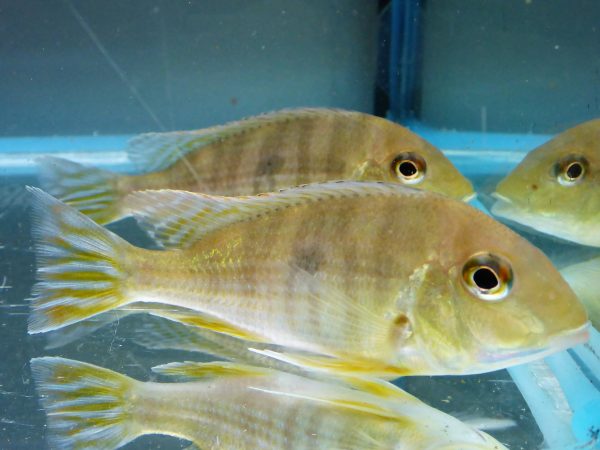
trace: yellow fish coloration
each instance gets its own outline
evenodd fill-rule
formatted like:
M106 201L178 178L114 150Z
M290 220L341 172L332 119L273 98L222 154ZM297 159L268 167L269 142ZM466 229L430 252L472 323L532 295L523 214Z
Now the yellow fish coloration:
M133 139L127 150L130 158L144 174L128 176L86 167L68 161L50 157L42 159L40 178L43 188L51 194L101 223L107 223L128 216L122 205L123 198L132 191L165 188L232 196L257 194L306 183L343 179L397 182L467 200L474 195L473 187L438 149L404 127L379 117L357 112L326 109L299 109L281 111L203 130L145 134Z
M100 314L84 321L75 323L46 334L47 350L63 346L89 335L100 328L134 314L147 313L147 319L138 322L131 340L137 344L152 350L177 350L202 353L216 358L255 366L259 366L311 377L311 373L298 366L281 361L261 353L266 350L281 352L286 350L280 346L249 341L189 324L184 326L185 319L195 316L194 311L158 304L138 303ZM160 317L160 319L153 318L148 316Z
M600 119L596 119L569 129L529 153L519 165L504 179L498 184L494 196L497 200L492 209L493 214L560 238L589 246L600 247Z
M466 425L452 417L424 404L414 397L388 383L362 382L359 387L364 391L265 369L228 363L171 363L154 369L161 374L187 378L192 381L171 383L140 382L107 369L76 361L59 358L46 357L33 359L30 366L48 418L48 438L52 448L71 449L116 449L144 434L164 434L192 441L194 449L269 450L319 449L330 450L404 449L409 450L507 450L504 446L490 436Z
M378 375L476 373L516 364L569 346L587 339L586 311L547 258L527 241L474 208L444 196L391 184L368 182L334 182L297 187L272 194L237 198L217 197L178 191L137 192L129 197L137 207L136 216L160 243L173 250L155 251L136 248L79 213L33 187L33 229L38 260L38 284L34 287L29 327L30 334L48 331L136 302L155 302L195 310L195 314L178 314L174 320L235 336L249 341L278 344L298 354L268 352L268 356L325 370Z
M596 329L600 330L600 257L596 257L585 261L570 265L560 270L561 274L585 306L587 310L592 324Z

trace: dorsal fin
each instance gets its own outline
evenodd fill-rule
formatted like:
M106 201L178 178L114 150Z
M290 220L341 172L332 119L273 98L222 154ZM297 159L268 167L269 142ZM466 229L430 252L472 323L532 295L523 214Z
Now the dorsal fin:
M403 411L407 403L416 404L421 403L416 398L387 382L383 381L360 379L356 378L352 384L349 378L335 381L345 381L346 385L337 383L324 382L319 380L314 383L306 383L301 390L271 389L255 386L249 388L270 394L308 400L328 404L338 408L364 412L398 420L402 420L404 415ZM374 388L375 384L379 388Z
M226 376L263 376L271 374L274 371L264 368L237 363L225 361L202 362L186 361L184 362L175 362L156 366L152 368L152 371L159 374L169 376L173 376L178 378L191 379L212 378Z
M221 125L198 130L157 133L145 133L132 138L126 150L130 159L139 170L146 172L160 171L172 165L184 155L214 143L225 140L236 135L271 124L283 122L314 116L342 115L349 116L360 114L350 111L322 108L301 108L297 109L286 109L251 117Z
M130 194L125 201L125 208L137 219L140 224L157 242L166 248L186 248L210 232L224 226L293 206L335 198L363 197L385 195L423 195L423 192L396 184L377 182L333 181L305 185L282 190L276 193L260 194L255 196L237 197L226 197L171 190L141 191Z
M290 392L273 390L252 386L248 388L269 394L307 400L321 403L325 403L343 409L350 409L389 418L399 418L395 412L377 404L366 401L362 399L354 399L349 396L343 396L334 390L328 391L323 390L322 395L316 395L312 393L300 392Z

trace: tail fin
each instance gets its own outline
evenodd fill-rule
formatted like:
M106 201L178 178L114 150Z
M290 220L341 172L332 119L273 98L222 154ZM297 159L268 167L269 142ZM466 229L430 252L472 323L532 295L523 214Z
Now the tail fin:
M60 158L47 156L37 159L40 169L39 176L42 187L50 194L101 224L109 223L123 218L125 214L121 212L119 203L121 196L118 186L119 175L100 169L88 167Z
M86 320L72 324L61 329L49 332L45 336L46 341L45 350L53 349L68 345L74 342L87 337L91 335L98 330L119 321L129 315L138 311L129 311L121 309L116 309L98 315Z
M48 429L47 434L51 449L85 449L118 448L141 434L132 419L133 403L133 390L138 382L113 371L77 361L55 357L45 357L31 359L31 369L43 407L47 413Z
M122 291L122 284L128 273L124 266L125 256L131 245L86 217L40 190L35 188L28 188L33 197L32 208L32 233L35 243L38 283L33 287L29 323L29 333L38 333L60 328L118 307L127 303Z

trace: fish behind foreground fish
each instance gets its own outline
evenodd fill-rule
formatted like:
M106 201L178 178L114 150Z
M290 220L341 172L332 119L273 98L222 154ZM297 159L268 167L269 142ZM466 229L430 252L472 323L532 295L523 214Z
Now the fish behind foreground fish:
M43 188L51 194L101 223L108 223L129 215L122 202L128 193L139 190L167 188L230 196L257 194L306 183L343 179L397 182L467 200L474 195L472 184L463 177L441 151L404 127L382 118L358 112L315 108L308 109L284 110L202 130L143 134L133 139L127 149L130 158L144 174L138 175L120 175L52 157L41 158L40 179Z
M596 329L600 330L600 257L595 257L588 260L573 264L561 269L560 273L569 284L578 297L586 307L591 323Z
M492 208L493 215L507 219L556 237L588 246L600 247L600 119L596 119L571 128L530 152L516 168L499 183L493 196L497 199Z
M140 222L164 245L174 249L163 251L140 250L39 190L33 189L33 233L36 244L39 283L34 287L29 327L30 334L48 331L136 302L154 302L195 310L195 315L176 319L251 341L281 345L304 355L273 355L333 371L360 372L389 377L410 374L451 374L483 372L530 360L587 339L587 317L582 305L546 257L524 239L477 210L461 202L435 194L384 183L337 182L303 186L273 194L240 198L216 197L177 191L138 193L132 196ZM321 356L305 357L305 351Z
M34 379L48 418L48 440L53 449L115 449L144 434L164 434L192 441L198 449L266 450L323 449L355 450L378 449L432 450L489 449L501 450L506 448L486 433L478 431L443 413L428 406L391 384L363 381L358 386L362 391L339 385L329 384L267 369L228 363L172 363L154 368L159 373L189 378L190 382L168 383L140 382L107 369L68 359L47 357L32 359L31 366Z

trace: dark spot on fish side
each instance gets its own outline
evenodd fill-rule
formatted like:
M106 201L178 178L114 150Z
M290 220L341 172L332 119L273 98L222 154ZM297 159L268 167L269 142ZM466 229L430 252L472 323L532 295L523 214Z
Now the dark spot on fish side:
M323 253L317 248L312 246L310 247L302 247L297 249L294 256L294 261L296 266L311 274L315 274L319 269L323 262Z
M274 154L264 155L258 162L255 172L255 184L254 188L255 192L260 192L262 182L266 181L267 190L271 191L275 190L276 182L274 175L280 171L284 163L284 159Z
M529 187L531 187L531 190L536 191L538 189L538 185L537 184L533 184Z
M272 174L282 166L283 160L276 155L272 155L259 163L259 170L264 174Z
M230 99L230 103L232 106L236 106L238 103L238 98L236 97L231 97Z

